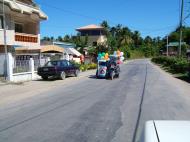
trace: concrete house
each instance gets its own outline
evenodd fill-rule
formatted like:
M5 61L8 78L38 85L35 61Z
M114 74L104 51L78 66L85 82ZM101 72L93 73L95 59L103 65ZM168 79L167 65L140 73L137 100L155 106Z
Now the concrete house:
M107 40L105 33L105 29L103 27L95 25L86 25L88 26L81 27L76 29L76 31L78 31L80 35L81 38L85 39L86 36L87 38L87 42L89 46L95 46L99 44L105 44L105 43Z
M32 1L34 0L4 0L5 12L5 18L4 20L3 17L2 5L3 7L2 0L0 2L0 53L4 53L4 30L3 22L5 19L6 25L6 41L8 49L8 52L16 53L17 55L24 56L23 58L27 58L26 56L28 55L35 56L39 56L39 55L35 53L40 53L40 22L43 20L47 20L47 17L45 13L41 11L41 10L37 4Z

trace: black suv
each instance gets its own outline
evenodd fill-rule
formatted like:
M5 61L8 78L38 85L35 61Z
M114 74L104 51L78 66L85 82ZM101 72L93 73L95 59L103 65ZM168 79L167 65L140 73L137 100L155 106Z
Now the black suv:
M79 73L80 72L79 67L78 67L72 63L66 60L58 60L56 61L50 61L46 63L43 67L39 67L38 70L38 75L42 77L45 81L46 79L47 81L48 77L55 77L59 78L63 80L68 76L74 75L74 76L78 77Z

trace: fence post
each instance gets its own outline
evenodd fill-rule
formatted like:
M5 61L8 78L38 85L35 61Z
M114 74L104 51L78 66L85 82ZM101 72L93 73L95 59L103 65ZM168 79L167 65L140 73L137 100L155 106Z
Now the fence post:
M8 53L7 56L7 80L9 81L13 81L13 64L14 66L13 62L13 58L11 53Z
M31 77L32 81L35 77L34 73L35 75L34 70L34 62L33 58L30 58L29 67L30 71L32 74L32 79Z

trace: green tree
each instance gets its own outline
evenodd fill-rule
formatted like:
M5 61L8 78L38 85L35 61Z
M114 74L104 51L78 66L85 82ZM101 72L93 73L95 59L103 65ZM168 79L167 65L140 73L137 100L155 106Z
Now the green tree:
M64 39L60 36L58 36L57 41L62 42L63 40Z
M64 42L70 42L71 40L70 36L69 35L65 35L63 39Z

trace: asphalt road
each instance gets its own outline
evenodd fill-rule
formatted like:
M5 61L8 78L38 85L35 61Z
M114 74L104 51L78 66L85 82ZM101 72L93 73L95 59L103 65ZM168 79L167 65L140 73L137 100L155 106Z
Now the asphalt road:
M137 140L139 140L142 132L145 121L154 119L159 120L188 120L190 117L190 86L187 84L172 77L155 66L148 60L135 60L121 67L122 72L119 79L112 80L96 79L94 77L95 71L78 79L69 78L67 81L59 81L58 82L57 87L52 88L50 87L58 81L53 82L52 82L44 87L51 88L51 89L40 91L31 85L28 91L33 91L36 95L20 100L11 101L10 94L7 94L9 103L0 102L0 142L131 142L133 137L138 115L141 98L144 90L144 99L142 107L142 113L138 129ZM44 82L37 82L39 87ZM6 92L4 92L3 97L6 97ZM145 83L146 72L147 73L146 84ZM16 98L13 92L12 97Z

